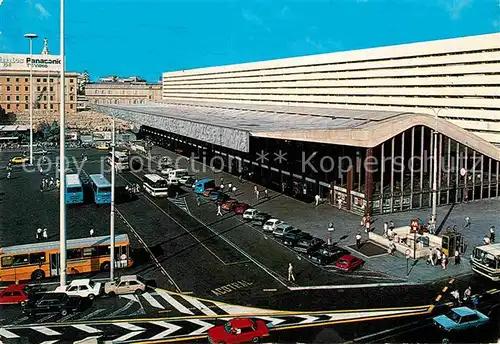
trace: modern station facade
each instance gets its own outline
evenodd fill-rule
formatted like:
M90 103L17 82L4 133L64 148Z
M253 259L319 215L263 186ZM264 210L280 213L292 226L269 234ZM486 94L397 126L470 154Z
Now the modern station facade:
M117 105L95 106L98 111L133 121L141 126L141 132L159 144L186 154L213 161L236 174L242 173L255 182L310 202L317 193L335 206L357 213L386 213L431 206L434 179L436 175L437 201L439 205L499 197L500 121L500 33L445 40L234 65L164 73L162 102L133 106ZM434 151L439 158L436 172L433 168Z

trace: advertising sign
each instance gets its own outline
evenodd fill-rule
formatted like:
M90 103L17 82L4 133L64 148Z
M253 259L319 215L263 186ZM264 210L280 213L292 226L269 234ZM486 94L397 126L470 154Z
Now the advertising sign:
M103 140L107 140L105 141L111 140L112 136L111 132L93 132L92 137L93 135L93 140L96 141Z
M41 71L60 71L61 60L59 56L55 55L37 55L33 54L30 58L30 54L0 54L0 71L28 71L31 64L34 72Z
M410 230L412 233L419 230L420 228L420 220L416 219L412 219L414 220L411 220L410 226Z

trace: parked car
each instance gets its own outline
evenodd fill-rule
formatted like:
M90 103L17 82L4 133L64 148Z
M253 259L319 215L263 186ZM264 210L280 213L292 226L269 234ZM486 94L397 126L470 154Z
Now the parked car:
M107 295L112 295L129 294L133 293L140 294L145 291L146 287L146 282L140 277L136 275L127 275L119 277L112 282L107 282L104 287L104 293Z
M235 205L234 209L234 213L237 214L242 214L250 207L249 204L241 202L239 202Z
M343 248L337 246L329 247L328 248L324 247L320 248L316 251L309 253L309 259L321 265L328 265L334 263L341 257L349 254L349 251Z
M192 176L183 176L179 178L179 184L187 186L192 187L196 179Z
M226 211L232 211L235 207L238 202L237 201L233 199L229 199L229 200L223 202L221 206L222 209Z
M69 285L65 286L64 287L60 286L56 288L55 292L64 293L76 296L87 297L91 300L98 296L102 293L102 284L99 282L95 282L89 279L78 279L71 281Z
M300 237L297 242L293 247L297 252L305 253L305 254L309 255L313 252L316 251L322 247L325 243L325 241L321 239L316 237L312 237L312 236L308 234L308 235Z
M263 226L271 216L270 215L266 213L262 213L258 212L258 213L254 215L252 221L252 225L257 226Z
M24 305L28 299L28 293L26 290L26 284L14 284L7 286L8 287L0 292L0 304L4 305L9 304L19 304Z
M335 267L341 270L346 271L353 271L354 269L362 267L364 264L364 260L350 254L347 254L340 257L335 264Z
M288 224L283 222L276 227L273 232L273 236L280 238L287 232L293 229L294 227Z
M283 222L278 219L274 218L267 220L266 222L263 226L263 230L268 232L272 232L278 225L282 223Z
M80 310L83 299L79 296L72 296L65 293L45 293L39 298L29 299L23 309L23 312L30 317L42 314L55 314L59 313L63 316Z
M265 322L259 319L245 318L235 318L230 320L223 325L213 327L208 330L208 338L209 342L218 344L220 343L233 344L253 342L254 343L260 342L263 338L269 336L269 330Z
M18 156L11 158L10 161L12 164L23 164L23 163L28 161L29 159L27 157L23 157Z
M245 219L252 220L258 212L258 211L259 210L251 208L253 209L248 209L244 211L243 215L243 219Z
M209 196L212 192L217 191L216 189L212 188L208 188L203 191L203 196L208 197L209 197Z
M451 309L448 313L444 315L440 315L433 318L433 323L440 328L448 332L469 329L478 327L481 325L485 324L489 321L489 317L478 311L467 307L457 307Z
M301 237L306 236L312 236L308 233L303 232L299 229L295 228L285 233L282 238L283 242L284 245L289 246L295 246L295 245Z

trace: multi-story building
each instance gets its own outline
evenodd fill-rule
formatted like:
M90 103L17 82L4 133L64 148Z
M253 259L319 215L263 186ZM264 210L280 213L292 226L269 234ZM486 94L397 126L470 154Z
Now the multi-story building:
M85 95L89 104L143 104L149 102L161 100L162 96L162 84L156 84L141 83L120 81L93 83L87 84L85 88Z

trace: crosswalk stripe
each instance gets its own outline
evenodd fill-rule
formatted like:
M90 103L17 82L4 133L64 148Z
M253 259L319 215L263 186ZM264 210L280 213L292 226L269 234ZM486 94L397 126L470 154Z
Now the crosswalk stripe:
M144 328L142 328L133 324L129 323L114 323L114 325L118 326L131 331L144 331Z
M72 325L73 327L88 333L96 333L103 332L100 330L86 325L80 324L76 324L78 325Z
M157 293L172 306L182 313L187 314L193 315L195 314L176 300L170 295L164 291L160 289L156 289Z
M144 332L144 330L142 331L138 331L130 332L120 337L113 340L112 342L114 343L118 343L126 341L139 334Z
M48 340L50 341L46 341L39 343L42 344L53 344L58 342L60 340Z
M204 334L211 328L215 326L214 324L208 323L201 320L195 319L194 319L187 320L202 327L190 333L189 335L192 336Z
M199 301L198 299L191 297L183 295L181 295L181 297L203 312L204 314L209 315L217 315L217 313L216 313Z
M151 321L152 324L166 328L166 330L148 339L151 340L155 340L162 339L171 334L182 328L182 327L163 321Z
M47 327L43 326L35 326L30 328L41 333L45 335L50 336L61 335L60 333L53 330Z
M142 295L151 305L152 306L156 308L165 309L154 297L147 292L144 292Z
M0 337L2 337L10 339L15 338L19 338L19 336L5 329L0 328Z

